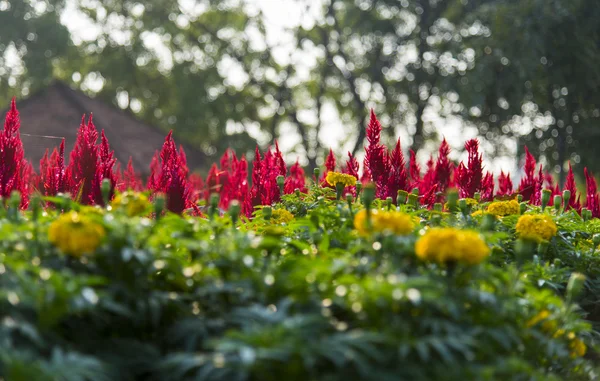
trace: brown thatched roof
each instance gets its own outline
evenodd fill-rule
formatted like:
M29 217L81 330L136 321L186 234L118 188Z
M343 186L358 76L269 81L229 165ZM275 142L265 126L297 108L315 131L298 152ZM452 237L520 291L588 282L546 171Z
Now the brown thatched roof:
M68 154L73 149L82 115L93 113L93 120L99 132L104 130L116 157L124 169L131 156L135 170L145 174L149 173L149 165L156 150L161 149L166 133L137 119L130 113L124 111L115 106L93 98L60 82L56 82L46 88L17 103L21 121L21 135L26 157L37 169L46 149L51 150L60 144L61 139L65 137L65 158L68 163ZM205 156L199 151L183 144L191 171L205 166ZM7 110L0 115L5 116Z

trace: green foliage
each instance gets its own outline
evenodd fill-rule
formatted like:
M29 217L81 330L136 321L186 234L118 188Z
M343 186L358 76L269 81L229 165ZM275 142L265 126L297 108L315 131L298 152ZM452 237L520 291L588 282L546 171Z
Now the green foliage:
M334 190L312 187L307 194L289 195L272 210L284 208L296 215L287 223L276 224L258 209L252 221L241 221L234 227L227 216L210 219L169 215L159 219L129 217L119 208L107 210L63 204L59 196L51 201L87 215L106 229L106 238L95 252L78 257L67 256L48 242L47 232L59 213L49 209L36 220L30 212L15 216L0 210L0 376L12 381L39 380L386 380L409 379L427 380L500 379L523 380L595 380L596 332L584 318L596 323L600 282L598 258L591 240L600 228L597 219L583 224L574 214L547 210L559 225L559 233L544 250L540 247L519 260L514 249L516 216L508 216L485 228L480 217L442 213L431 219L432 212L403 205L398 208L420 219L414 234L402 236L380 233L361 238L352 225L361 204L334 201ZM481 230L492 250L491 258L477 266L447 266L420 261L415 255L415 244L424 228L439 225ZM575 270L587 276L583 294L566 297L568 280ZM588 346L587 356L575 355L572 345L576 338Z

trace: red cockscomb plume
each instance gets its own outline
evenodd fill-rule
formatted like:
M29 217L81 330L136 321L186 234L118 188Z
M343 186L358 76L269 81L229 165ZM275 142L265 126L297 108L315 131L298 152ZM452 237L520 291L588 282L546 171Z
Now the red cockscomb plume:
M513 184L510 177L510 173L506 175L502 170L498 179L499 185L499 189L497 195L497 196L502 197L509 196L513 194Z
M290 170L290 174L285 180L284 190L286 194L291 194L297 189L304 194L307 191L306 186L305 174L303 169L297 160L295 164L291 166Z
M335 172L336 170L336 159L334 154L331 148L330 148L329 152L325 160L325 169L321 175L320 182L321 186L326 187L332 187L327 183L326 178L328 173L331 172Z
M98 148L96 144L98 134L91 114L86 125L84 115L81 122L74 148L71 152L69 164L67 170L70 183L69 186L71 194L81 203L85 205L93 204L95 200L96 175L98 170Z
M478 153L479 147L479 143L477 139L470 139L465 144L465 148L468 154L467 167L462 162L459 166L461 170L456 172L455 180L459 190L459 194L460 198L473 197L476 192L480 192L482 188L483 174L482 156Z
M584 173L586 180L587 193L586 198L586 208L590 210L592 214L592 217L600 217L600 204L596 180L590 172L588 172L587 168L584 168Z
M255 157L253 163L252 177L251 198L252 205L255 206L260 205L261 201L261 196L264 190L263 177L262 173L263 165L261 158L261 154L259 150L258 146L256 146L255 151Z
M416 153L412 149L410 150L409 169L410 184L409 188L412 189L416 188L420 188L421 178L421 169L416 159Z
M389 161L390 163L390 170L387 183L387 197L391 197L395 201L399 190L409 191L408 176L405 159L401 149L400 139L398 139L395 147L391 154Z
M450 147L447 142L445 138L444 138L439 148L438 153L438 157L437 162L435 166L435 180L438 185L437 192L445 192L448 188L452 186L452 181L453 164L449 158L450 151Z
M101 192L101 184L104 179L109 179L111 187L109 194L109 200L113 199L115 187L117 182L117 178L114 171L116 160L114 157L114 153L110 148L108 141L103 130L101 132L101 141L98 152L98 162L95 182L94 183L94 200L97 205L103 205L104 203Z
M13 191L20 191L22 200L21 207L27 207L30 192L29 185L20 177L28 164L24 158L24 152L19 130L20 128L20 121L15 99L13 98L11 104L11 108L7 113L5 119L4 128L0 133L0 195L6 200Z
M419 195L423 195L428 192L436 184L435 175L435 163L431 154L430 157L426 164L426 171L419 185Z
M389 172L389 164L387 150L380 142L381 130L381 125L372 109L371 108L370 119L366 133L369 144L365 149L365 167L368 168L371 175L372 180L376 185L376 195L380 198L385 198L386 196L387 181Z
M65 174L64 157L65 140L63 139L59 147L59 151L55 147L49 159L47 156L47 152L40 162L40 190L43 195L48 196L54 196L65 191L67 187Z
M578 213L582 211L581 210L580 196L578 193L575 181L575 179L570 162L569 165L569 170L566 178L564 190L569 190L571 194L569 201L568 208L575 209Z
M535 175L536 161L533 155L529 151L527 147L525 147L525 154L524 175L520 182L518 191L522 196L524 201L531 201L535 196L537 184L538 180Z
M130 190L134 191L139 192L143 190L143 183L140 175L135 170L133 166L132 158L130 157L125 171L122 178L122 191Z
M481 200L485 202L492 201L493 201L494 197L494 180L493 175L489 172L487 172L483 179L482 183L481 196Z

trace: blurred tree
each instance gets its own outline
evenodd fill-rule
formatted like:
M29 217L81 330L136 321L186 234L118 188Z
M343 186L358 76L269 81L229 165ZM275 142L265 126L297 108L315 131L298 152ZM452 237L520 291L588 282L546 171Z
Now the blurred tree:
M472 8L466 1L414 0L364 0L360 1L340 0L324 1L323 19L318 20L314 27L300 31L299 44L314 45L320 53L318 63L313 71L310 97L316 100L318 106L325 102L333 103L343 122L352 127L350 137L353 141L351 150L354 154L362 145L365 137L365 122L370 106L376 109L385 125L391 127L386 130L389 137L397 136L398 128L402 128L411 137L413 150L421 148L426 139L436 133L432 121L427 119L427 112L431 111L441 118L451 117L462 111L453 85L474 65L473 59L463 47L462 41L487 32L476 21L466 24L458 17Z
M511 134L527 144L531 150L544 156L550 167L560 174L561 184L564 178L564 170L568 159L578 162L596 171L600 169L596 144L600 137L600 94L598 90L600 82L600 25L596 21L600 15L596 0L512 0L508 1L482 1L483 5L469 17L476 18L488 26L491 32L489 37L470 41L477 63L467 76L467 85L459 87L460 99L471 113L463 115L478 124L480 132L487 133L489 139L493 140L500 134Z
M0 102L1 108L6 108L11 96L15 95L15 88L21 89L22 93L16 95L25 95L48 84L55 77L57 65L61 58L67 56L73 47L68 29L60 23L60 15L65 5L65 0L31 1L13 1L1 0L0 5Z
M383 122L388 140L402 133L416 150L447 121L458 120L458 125L476 127L499 155L511 152L515 139L527 142L552 165L562 168L567 159L581 160L594 170L600 169L595 156L594 137L600 134L593 124L600 115L597 87L600 83L599 25L593 21L600 13L593 0L321 0L292 0L302 17L299 22L290 22L281 44L292 43L291 49L268 43L266 20L254 0L71 0L0 0L0 99L4 104L17 87L23 96L47 84L53 78L59 78L118 105L167 130L174 128L177 135L212 155L230 147L250 155L257 136L263 145L281 136L298 141L291 151L307 158L309 166L315 166L329 146L327 128L336 115L346 127L347 136L343 146L356 153L363 143L368 108L373 107ZM86 24L86 39L69 32L74 15Z

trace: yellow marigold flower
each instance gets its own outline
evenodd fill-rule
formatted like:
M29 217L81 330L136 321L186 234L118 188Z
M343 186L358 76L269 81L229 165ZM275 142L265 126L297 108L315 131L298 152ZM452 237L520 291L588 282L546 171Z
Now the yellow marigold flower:
M367 226L367 214L365 209L364 209L356 213L354 220L354 226L360 235L366 236L370 233L388 231L397 235L405 235L410 234L414 229L417 222L415 218L405 213L394 211L385 211L371 210L371 226Z
M520 217L516 225L516 231L518 236L523 239L533 240L539 242L545 240L550 240L557 232L557 226L549 215L541 214L528 214Z
M471 214L472 217L478 217L483 215L483 212L480 210L478 210L472 213Z
M415 246L416 255L421 259L441 263L456 262L460 262L473 265L479 263L490 254L490 250L485 242L477 232L452 228L432 228L425 233L417 242Z
M105 231L102 225L87 216L72 211L59 216L50 226L48 232L48 240L66 254L78 257L85 253L93 253L102 241L105 236Z
M355 214L354 221L354 227L361 236L367 236L372 229L370 229L367 225L367 214L365 209L361 210Z
M401 212L393 211L380 211L374 214L373 225L374 230L378 232L389 231L397 235L406 235L410 233L414 230L414 219L409 215Z
M571 351L570 354L572 358L581 357L582 357L586 354L587 350L587 348L583 341L577 338L575 338L569 342L569 347Z
M478 205L478 201L476 199L472 198L464 198L464 199L469 207L473 207Z
M288 223L294 219L294 215L285 209L273 209L270 221L273 224L279 224Z
M148 211L150 206L150 203L148 199L144 194L135 192L128 191L126 192L117 194L110 205L114 208L122 207L127 215L131 217L141 215Z
M493 202L489 204L486 211L491 214L498 216L503 216L519 214L520 212L520 207L519 203L515 200L511 200L509 201L499 201Z
M328 172L326 179L327 183L332 186L336 186L336 184L340 183L344 185L344 187L351 186L355 186L357 180L354 176L337 172Z
M550 311L546 310L542 310L528 321L526 325L528 327L532 327L539 323L541 321L546 320L549 316L550 318Z

